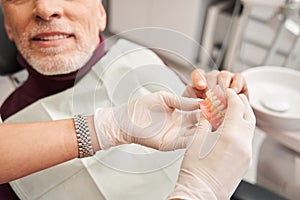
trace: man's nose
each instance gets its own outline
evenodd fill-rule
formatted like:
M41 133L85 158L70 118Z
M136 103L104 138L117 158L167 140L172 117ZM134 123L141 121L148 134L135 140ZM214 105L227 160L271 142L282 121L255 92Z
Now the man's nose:
M36 0L35 3L34 13L36 18L36 19L46 21L52 21L50 20L61 18L63 14L63 9L59 2L61 1L53 0Z

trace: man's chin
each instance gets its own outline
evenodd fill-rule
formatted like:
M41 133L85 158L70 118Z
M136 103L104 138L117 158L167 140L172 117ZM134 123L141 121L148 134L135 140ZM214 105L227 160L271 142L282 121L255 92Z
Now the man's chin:
M81 67L64 67L66 66L61 67L53 66L54 67L48 66L46 67L31 67L34 69L39 73L43 75L49 76L54 75L59 75L68 74L73 72L79 69Z
M84 54L86 55L80 54L82 55L73 56L71 60L68 56L54 56L52 57L50 56L46 58L39 58L35 59L31 57L31 58L28 59L28 62L32 67L34 69L38 72L43 75L59 75L68 74L73 72L79 69L90 59L91 55Z

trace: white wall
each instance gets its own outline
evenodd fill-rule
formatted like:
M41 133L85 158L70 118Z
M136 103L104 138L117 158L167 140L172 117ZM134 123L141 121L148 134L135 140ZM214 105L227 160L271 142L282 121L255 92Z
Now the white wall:
M108 11L109 29L112 33L117 34L123 33L122 36L147 46L152 46L162 48L166 50L172 51L172 53L163 51L163 54L165 54L173 59L181 59L180 56L189 61L196 63L199 56L199 45L201 40L204 22L208 5L217 0L214 0L150 0L108 0L109 9ZM148 29L145 27L158 27L163 29ZM140 27L141 29L133 31L132 30ZM132 31L125 33L123 32L129 30Z

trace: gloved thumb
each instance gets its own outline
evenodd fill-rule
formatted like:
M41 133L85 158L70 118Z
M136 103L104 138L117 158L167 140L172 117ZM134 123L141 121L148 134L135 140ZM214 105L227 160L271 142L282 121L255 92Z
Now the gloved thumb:
M209 122L202 114L201 112L199 123L198 128L197 134L200 130L200 134L204 132L211 132L212 128L211 124Z
M187 111L192 111L198 109L199 109L198 101L199 101L198 99L182 97L179 97L173 94L165 92L161 92L162 98L163 96L164 101L169 108L178 109L178 110Z
M201 147L203 144L203 142L207 136L211 131L211 126L209 122L201 115L200 118L200 120L194 134L193 133L193 138L189 138L192 140L189 144L192 146L189 146L190 151L195 152L200 152Z
M199 152L199 159L203 159L207 156L209 155L209 154L213 149L217 143L220 136L219 132L217 131L212 132L212 127L210 123L202 116L200 120L198 129L196 133L199 134L201 134L201 137L202 145L198 147L200 147Z

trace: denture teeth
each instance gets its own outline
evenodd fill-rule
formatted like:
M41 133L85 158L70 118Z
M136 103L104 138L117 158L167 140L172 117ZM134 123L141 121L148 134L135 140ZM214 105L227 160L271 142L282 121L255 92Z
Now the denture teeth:
M212 101L216 101L218 98L215 96L213 96L211 97Z
M214 107L218 107L221 103L221 101L219 100L214 100L212 103Z
M206 92L206 98L201 102L200 106L203 114L206 119L211 123L213 130L216 130L217 128L222 122L224 118L226 113L226 109L227 105L226 100L220 87L216 86L215 88L211 89Z
M208 99L207 98L204 102L204 105L207 107L211 106L211 101Z
M221 119L223 116L219 113L218 113L212 117L215 119Z
M216 109L219 111L224 111L222 110L226 107L224 106L226 105L223 104L219 105Z
M218 124L219 121L222 121L222 117L212 117L211 122L215 124L214 125Z
M213 110L212 112L212 116L216 116L219 112L217 110Z
M211 98L213 95L211 90L208 90L206 93L207 98Z
M40 40L46 41L57 40L67 38L67 35L52 35L54 36L49 36L41 37Z

